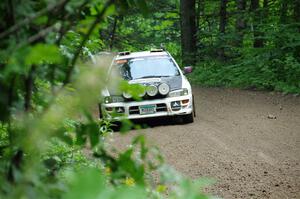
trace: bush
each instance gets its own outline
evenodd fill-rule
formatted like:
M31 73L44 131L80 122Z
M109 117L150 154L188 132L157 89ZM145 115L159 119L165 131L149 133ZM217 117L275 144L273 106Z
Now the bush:
M62 89L54 95L49 90L48 83L43 81L37 83L38 89L34 96L33 107L38 107L29 112L20 114L14 113L10 121L11 125L1 124L0 132L2 149L0 148L1 155L0 174L0 198L93 198L164 198L168 194L173 198L208 198L201 193L202 183L183 177L164 164L162 155L156 147L148 147L144 136L138 136L132 140L130 147L116 154L107 143L107 139L112 139L111 122L94 118L89 108L99 102L99 93L105 82L98 78L102 73L102 69L93 65L83 64L73 83ZM125 120L121 129L127 130L132 127L132 123ZM154 173L159 174L159 180L154 180ZM132 88L128 85L120 84L127 90ZM137 91L132 91L134 95L138 95ZM52 99L46 102L42 99ZM102 63L112 63L110 61Z
M269 52L261 52L259 53L253 53L252 56L242 58L228 63L224 63L216 61L205 61L198 65L190 78L194 83L209 86L215 86L236 87L245 89L274 90L286 93L300 93L300 64L293 56L288 54L277 59L278 55L273 55Z

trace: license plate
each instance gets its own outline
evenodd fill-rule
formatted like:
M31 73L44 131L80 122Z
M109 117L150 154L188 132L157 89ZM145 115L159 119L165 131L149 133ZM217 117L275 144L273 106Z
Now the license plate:
M140 114L152 114L156 112L156 105L144 105L139 107Z

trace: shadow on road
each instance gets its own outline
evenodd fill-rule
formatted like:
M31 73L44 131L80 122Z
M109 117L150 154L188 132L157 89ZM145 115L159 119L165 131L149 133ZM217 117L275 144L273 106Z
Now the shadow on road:
M172 117L161 117L159 118L151 118L135 120L131 120L132 124L133 122L133 127L130 129L141 129L152 128L160 126L166 126L182 124L182 120L181 122L180 118ZM115 132L119 132L122 127L122 123L120 122L116 122L118 123L114 123L113 129Z

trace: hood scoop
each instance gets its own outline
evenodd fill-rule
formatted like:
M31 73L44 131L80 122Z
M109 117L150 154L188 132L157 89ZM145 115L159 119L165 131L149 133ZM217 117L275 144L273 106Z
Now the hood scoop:
M161 78L142 78L144 79L139 79L131 80L127 83L132 84L140 84L147 85L156 83L160 83L161 82Z

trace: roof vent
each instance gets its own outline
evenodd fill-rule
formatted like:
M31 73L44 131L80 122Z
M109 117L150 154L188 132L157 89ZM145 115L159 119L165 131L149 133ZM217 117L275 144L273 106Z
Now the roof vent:
M121 56L129 55L130 53L130 51L125 51L123 52L119 52L118 55Z

